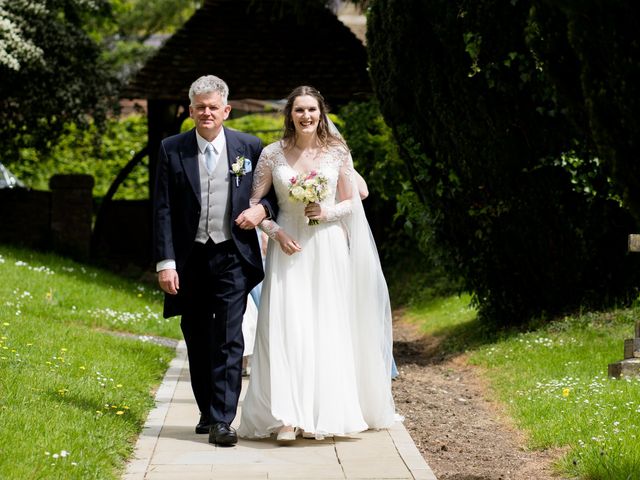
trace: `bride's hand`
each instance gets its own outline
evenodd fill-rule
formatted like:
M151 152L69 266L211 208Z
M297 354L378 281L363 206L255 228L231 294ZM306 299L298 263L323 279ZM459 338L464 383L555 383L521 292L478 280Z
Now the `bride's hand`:
M279 243L282 250L285 254L290 255L301 251L302 250L299 244L282 229L280 229L276 234L276 239Z
M325 219L325 215L320 204L319 203L311 202L305 208L304 213L309 219L321 221Z

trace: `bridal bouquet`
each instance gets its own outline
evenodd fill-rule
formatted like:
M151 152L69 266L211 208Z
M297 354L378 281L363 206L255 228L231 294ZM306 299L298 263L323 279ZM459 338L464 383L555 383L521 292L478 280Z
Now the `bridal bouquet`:
M296 175L290 179L289 188L289 195L292 200L301 202L306 205L310 203L317 203L325 199L328 193L328 181L326 177L313 169L311 172ZM317 225L320 221L309 219L309 225Z

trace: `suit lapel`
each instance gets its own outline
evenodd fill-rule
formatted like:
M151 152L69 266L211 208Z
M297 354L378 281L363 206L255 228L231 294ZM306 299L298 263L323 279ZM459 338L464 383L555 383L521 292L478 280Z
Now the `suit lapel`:
M195 132L193 128L185 138L185 140L181 146L180 151L182 165L189 182L199 203L201 203L201 194L200 179L198 159L198 147Z
M236 157L244 155L244 146L239 140L234 131L223 127L225 132L226 144L227 151L228 171L231 171L231 164L235 161ZM230 193L232 204L234 201L237 194L236 181L235 176L232 175L229 183L231 191Z

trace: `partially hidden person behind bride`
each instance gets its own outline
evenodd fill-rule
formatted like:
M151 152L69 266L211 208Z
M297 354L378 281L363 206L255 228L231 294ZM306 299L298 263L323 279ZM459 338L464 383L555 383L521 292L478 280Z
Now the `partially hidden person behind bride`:
M389 428L396 419L391 387L392 343L390 303L376 248L364 212L358 190L357 179L349 149L338 133L329 128L326 103L318 90L309 86L299 86L289 95L284 111L284 133L282 139L264 148L255 171L251 204L256 206L274 187L278 206L277 218L263 220L260 226L272 239L269 243L249 385L243 404L238 435L247 438L265 438L275 434L281 443L292 442L300 434L307 438L322 439L329 436L345 436L369 429ZM301 178L308 175L326 185L327 194L317 202L305 203L291 199L292 191Z

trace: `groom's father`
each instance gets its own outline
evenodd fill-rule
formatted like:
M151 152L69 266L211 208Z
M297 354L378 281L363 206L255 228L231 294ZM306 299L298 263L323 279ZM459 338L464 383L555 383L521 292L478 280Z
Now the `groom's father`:
M254 227L272 213L272 196L249 209L253 173L262 148L259 138L222 127L232 108L228 103L228 86L220 78L211 75L198 78L189 88L190 116L195 121L195 129L164 139L160 146L153 203L154 215L154 251L160 286L165 293L164 317L181 315L181 326L187 346L193 392L201 415L195 433L209 433L210 443L229 445L237 443L237 434L230 425L235 416L241 387L241 368L243 349L242 320L248 293L264 277L261 256ZM244 211L238 226L234 220Z

